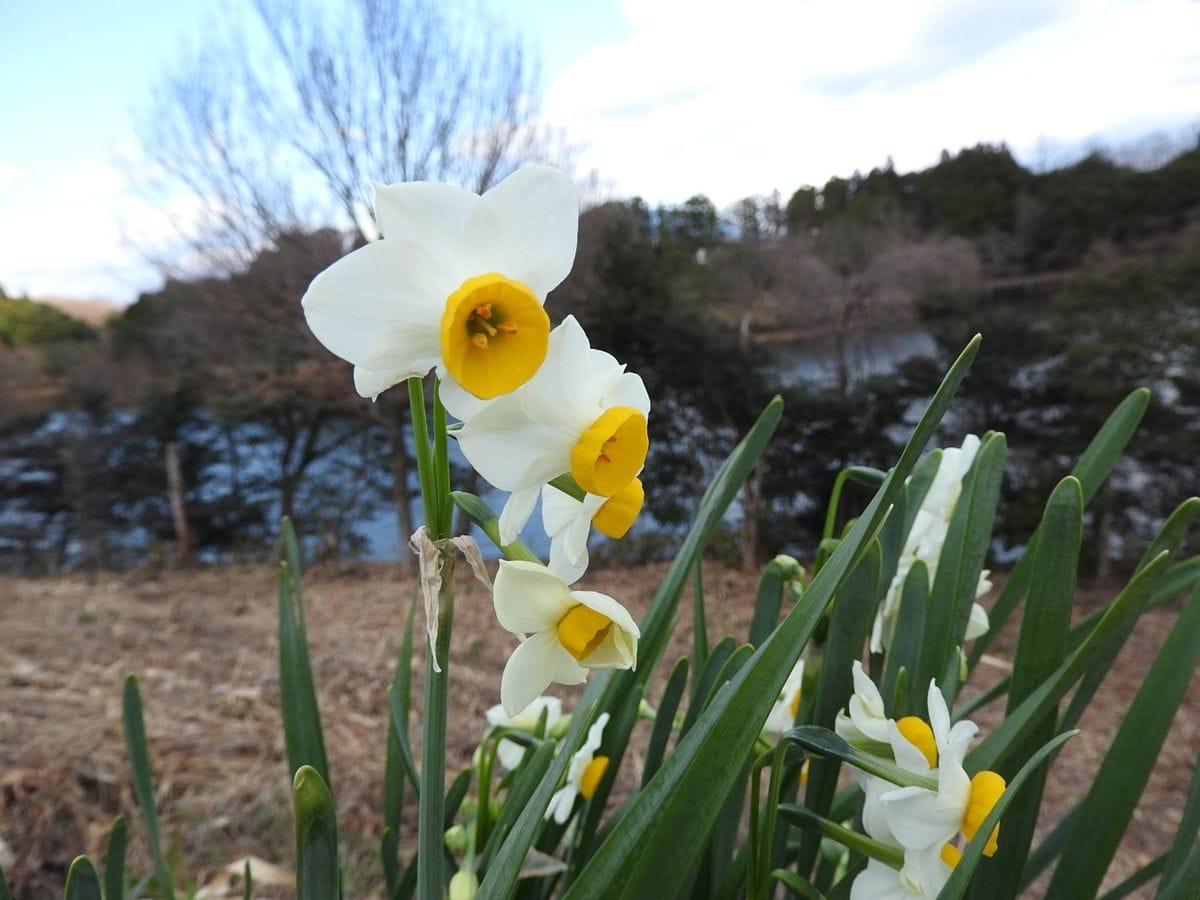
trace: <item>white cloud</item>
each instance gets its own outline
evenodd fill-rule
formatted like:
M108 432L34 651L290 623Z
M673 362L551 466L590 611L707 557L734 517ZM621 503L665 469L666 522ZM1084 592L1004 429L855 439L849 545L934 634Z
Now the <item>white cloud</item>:
M17 182L20 172L18 167L0 160L0 191L4 190Z
M901 170L930 165L942 150L1001 140L1030 152L1040 141L1077 142L1099 134L1177 125L1195 119L1200 88L1200 5L1186 0L1108 0L1102 3L989 0L970 4L931 0L903 4L867 2L736 0L626 0L621 7L632 29L624 41L596 47L555 78L547 93L545 113L585 147L581 164L616 182L619 192L673 203L703 191L720 204L777 187L786 195L800 184L882 164L890 154Z

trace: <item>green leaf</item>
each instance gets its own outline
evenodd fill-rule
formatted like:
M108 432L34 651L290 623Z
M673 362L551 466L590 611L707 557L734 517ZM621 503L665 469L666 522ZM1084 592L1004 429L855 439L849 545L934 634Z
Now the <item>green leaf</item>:
M978 349L978 336L964 351L933 398L897 464L873 500L787 617L715 698L693 728L637 797L565 895L568 900L593 900L670 895L683 884L694 867L719 812L742 772L749 752L788 673L831 600L878 531L892 501L942 417ZM660 629L665 640L667 622L659 617L670 614L674 601L652 605L647 631L654 642ZM658 654L652 649L648 659L657 662ZM640 663L638 677L648 677Z
M704 669L709 649L708 634L703 585L701 560L697 560L694 570L693 611L693 656L700 671Z
M785 585L794 584L803 584L804 570L796 560L786 555L778 555L766 565L761 576L754 609L748 636L748 644L758 647L778 624L782 598Z
M1197 884L1200 884L1200 844L1195 844L1180 867L1166 883L1160 889L1156 896L1155 900L1194 900Z
M151 777L148 746L146 738L138 680L133 674L125 680L123 699L123 723L128 757L132 771L135 793L137 797L147 835L147 842L151 855L159 890L167 900L173 900L172 879L162 855L156 806Z
M1162 873L1166 859L1167 854L1162 854L1147 864L1100 897L1100 900L1118 900L1129 895L1145 884L1151 881Z
M810 721L816 725L832 729L837 715L854 692L852 662L860 659L879 597L879 587L882 558L879 542L874 540L853 570L833 603L822 663L815 688L815 700ZM830 759L818 758L811 761L804 805L818 814L826 815L836 791L840 763ZM801 835L801 848L796 870L802 874L808 873L817 857L820 842L815 834L808 833Z
M937 900L960 900L965 894L971 879L983 856L983 850L992 832L1001 821L1011 803L1018 797L1024 784L1038 768L1068 740L1076 735L1078 731L1070 731L1058 736L1041 748L1026 763L1008 785L965 849L960 860L953 869L950 877L937 896ZM1048 896L1058 897L1052 891Z
M1200 764L1195 764L1193 770L1187 799L1180 822L1165 862L1163 877L1163 883L1167 883L1182 866L1185 859L1200 832Z
M827 900L824 895L804 879L786 870L776 869L770 873L770 878L782 884L795 896L807 898L811 900Z
M952 705L958 689L958 649L962 644L986 554L990 544L1006 456L1006 442L1003 434L993 432L986 435L964 480L947 532L931 587L920 666L912 671L910 681L916 691L935 677L948 705ZM924 712L924 698L918 710Z
M293 783L293 804L297 858L296 876L297 896L300 900L332 900L341 896L338 860L336 818L332 797L319 772L312 766L302 766L296 773Z
M64 892L64 900L102 900L101 885L94 864L87 856L79 856L74 859L69 869Z
M646 752L641 785L647 783L657 770L664 756L669 739L673 729L674 718L686 685L689 668L688 658L684 657L677 662L669 678L656 714L653 728Z
M1072 727L1077 723L1115 661L1137 618L1149 608L1150 597L1146 597L1140 604L1135 615L1126 628L1112 635L1101 652L1098 661L1084 677L1079 688L1074 695L1062 720L1064 727ZM1174 556L1179 550L1200 510L1200 498L1192 497L1180 504L1168 518L1147 550L1135 571L1139 571L1160 553L1167 552Z
M479 856L482 873L487 872L491 859L509 833L541 782L547 777L547 772L554 757L556 746L554 740L544 740L527 750L520 766L513 775L500 813Z
M912 692L926 690L906 676L916 670L922 657L927 614L929 607L929 589L928 568L923 560L914 561L904 581L894 634L886 655L886 665L881 696L892 700L890 712L893 718L899 718L923 707L924 699L912 696ZM898 708L897 697L903 697L902 708Z
M733 637L725 637L714 647L698 676L694 681L689 706L679 731L680 741L694 724L708 703L715 689L721 685L718 676L733 653L736 646Z
M0 867L0 900L12 900L12 895L4 875L2 867Z
M329 784L327 760L317 700L308 653L303 599L299 589L300 571L291 569L292 563L286 562L279 566L278 622L280 701L289 776L293 777L302 765L310 765L320 772L324 781ZM284 541L290 559L294 545L294 533L286 520L283 524Z
M110 829L104 863L104 894L108 900L123 900L125 889L125 861L127 841L127 824L124 816L117 816Z
M1141 421L1150 400L1150 390L1141 387L1131 393L1117 406L1080 457L1070 474L1080 481L1085 506L1095 494L1117 460L1121 456ZM1041 533L1035 529L1027 544L1025 553L1011 571L1004 588L989 612L990 626L989 631L976 640L969 655L969 667L973 669L996 636L1000 634L1008 618L1027 592L1030 582L1033 551Z
M1094 779L1092 787L1081 808L1079 820L1088 826L1076 831L1067 842L1048 890L1054 897L1091 897L1096 893L1140 797L1200 657L1200 587L1192 593L1150 669Z
M1070 475L1059 483L1048 502L1039 529L1042 536L1034 551L1033 576L1015 654L1006 714L1010 714L1052 674L1066 654L1082 534L1082 492L1078 480ZM974 886L971 897L989 900L1005 900L1016 895L1037 822L1048 765L1031 774L1028 788L1012 804L1004 822L1004 839L987 870L989 875ZM1056 734L1057 710L1049 709L1020 747L1013 749L1001 774L1007 777Z
M1111 635L1126 627L1137 614L1141 600L1156 581L1169 559L1169 554L1165 551L1132 579L1081 644L1056 670L1054 674L1033 692L1026 700L966 756L968 770L996 769L1019 743L1026 738L1049 709L1055 707L1061 698L1096 659Z
M399 882L398 858L399 836L407 778L415 790L420 789L408 733L412 675L411 670L415 613L417 602L415 596L410 605L392 684L388 691L389 719L383 792L383 831L381 837L381 850L386 889L389 896L396 890Z

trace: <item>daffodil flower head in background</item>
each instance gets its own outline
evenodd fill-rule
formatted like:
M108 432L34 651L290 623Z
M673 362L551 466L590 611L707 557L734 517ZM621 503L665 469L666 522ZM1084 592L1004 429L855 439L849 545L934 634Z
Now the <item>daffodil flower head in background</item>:
M764 725L764 731L779 736L794 726L802 695L804 668L804 661L802 657L796 663L787 678L778 698L772 708Z
M962 720L952 725L948 708L935 683L931 681L928 696L929 721L936 743L938 788L936 792L917 787L899 788L882 796L881 801L891 830L900 844L907 849L918 850L936 846L939 850L961 833L966 840L970 841L1005 789L1004 779L994 771L982 770L972 777L967 775L962 762L978 729L973 722ZM989 836L984 851L988 857L997 851L999 830L998 825Z
M930 585L935 578L942 551L965 478L981 445L980 437L972 434L966 436L960 448L951 447L938 451L941 455L937 470L916 514L900 555L896 572L880 605L871 633L871 652L882 652L889 647L895 628L904 584L915 562L920 561L926 565ZM990 623L986 612L977 602L972 607L964 639L972 640L987 632ZM983 570L976 588L976 598L991 590L990 571Z
M621 495L643 468L649 444L647 425L650 402L643 381L606 352L592 349L580 324L570 315L550 335L546 362L522 388L474 409L464 409L451 393L443 397L448 411L465 422L455 435L468 462L493 486L512 493L501 512L499 525L501 545L514 541L529 518L542 487L560 475L569 473L586 493L609 498Z
M581 796L586 800L591 799L607 769L609 758L596 753L602 742L604 729L609 721L609 714L605 712L598 716L595 722L590 726L586 740L571 759L565 784L552 797L545 814L546 819L552 818L559 825L565 824L569 819L577 797Z
M310 329L330 351L354 364L355 389L370 399L409 376L421 376L434 369L473 396L486 399L512 391L536 373L546 355L550 322L543 308L546 294L564 279L573 265L578 231L578 193L567 174L547 166L529 166L518 171L481 196L449 184L415 182L376 186L375 213L382 239L351 252L316 277L301 301Z
M508 659L501 680L501 705L511 717L525 709L551 682L568 685L585 683L591 668L634 668L640 631L627 610L613 598L596 592L570 590L560 577L538 563L501 560L494 584L493 600L500 625L523 640Z
M570 585L580 579L586 571L589 563L588 541L592 527L610 538L618 539L624 536L632 526L644 503L644 492L641 480L635 476L626 487L610 497L587 493L582 501L566 493L548 485L541 489L543 526L550 540L549 568Z
M935 900L952 872L952 864L948 862L942 848L935 847L919 850L905 850L903 865L897 870L878 860L869 860L865 869L857 875L851 887L850 900Z
M489 725L521 730L532 733L537 726L541 717L545 712L547 732L564 717L560 698L545 696L538 696L523 710L514 716L507 715L502 705L493 706L484 713ZM498 742L496 750L497 757L504 768L509 771L516 769L524 758L526 748L522 745L505 738Z

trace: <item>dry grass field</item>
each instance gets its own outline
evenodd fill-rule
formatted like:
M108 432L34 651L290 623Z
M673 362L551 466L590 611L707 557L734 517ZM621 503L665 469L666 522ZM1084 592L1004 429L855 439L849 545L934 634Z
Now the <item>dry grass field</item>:
M78 852L100 858L112 817L123 812L131 824L131 867L143 874L149 867L124 752L121 718L121 684L128 672L139 674L165 839L178 860L182 882L202 888L201 896L219 897L223 866L250 855L291 868L291 820L279 714L275 649L275 583L269 566L31 578L0 577L0 858L17 898L60 898L67 867ZM320 569L306 576L312 656L346 855L347 897L380 896L376 853L386 728L385 698L414 584L389 566ZM451 681L452 715L447 771L467 765L482 728L484 710L498 701L499 675L512 641L495 623L487 592L464 576L457 608ZM1047 794L1053 809L1064 810L1087 786L1145 670L1165 636L1173 611L1160 609L1142 621L1083 722L1084 733L1070 744L1052 770ZM1180 817L1192 765L1200 750L1200 681L1195 678L1110 877L1113 883L1165 849ZM711 636L746 633L757 578L715 566L705 572ZM641 616L665 567L602 569L588 575L587 586L618 596ZM996 677L1012 653L1008 636L996 645L980 675ZM670 658L689 652L690 603L685 601ZM1099 589L1080 595L1083 612L1109 596ZM635 751L623 764L632 783L641 764ZM987 710L977 718L985 731L994 725L999 713ZM423 658L416 658L417 716Z

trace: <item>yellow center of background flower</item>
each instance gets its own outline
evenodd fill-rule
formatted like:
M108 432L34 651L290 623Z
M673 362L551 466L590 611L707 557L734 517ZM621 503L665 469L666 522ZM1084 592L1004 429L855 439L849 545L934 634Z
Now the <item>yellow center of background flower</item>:
M589 493L611 497L626 488L643 466L648 448L648 434L646 416L631 406L610 407L588 427L571 451L571 464L572 474L579 486Z
M939 854L942 862L951 868L955 868L961 860L962 854L960 850L952 844L947 843L943 845Z
M994 771L982 770L972 777L970 793L962 824L962 831L967 840L971 840L1006 788L1005 779ZM998 847L999 825L997 825L989 836L983 852L986 857L994 855Z
M609 758L605 756L596 756L589 762L581 776L579 790L580 795L589 800L593 797L606 771L609 762Z
M938 754L935 737L929 725L919 717L913 716L907 716L898 720L896 724L898 729L903 737L920 750L931 768L937 767L938 762Z
M488 399L510 392L526 382L540 367L546 356L550 326L549 319L536 295L526 285L496 273L491 273L466 280L449 298L439 327L442 358L447 370L462 387L480 399Z
M593 518L593 524L597 531L611 538L620 539L626 534L636 519L644 503L644 490L641 480L635 477L623 488L611 497L598 509Z
M560 644L578 661L582 661L594 652L607 635L612 623L607 617L582 604L576 604L570 608L557 624L557 633Z

